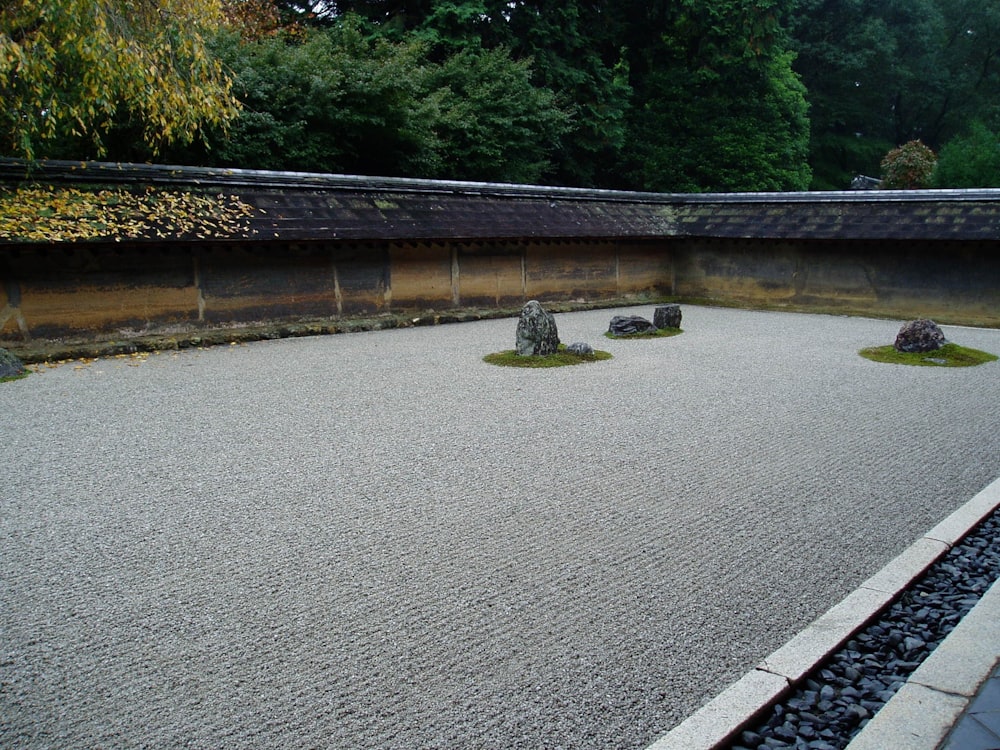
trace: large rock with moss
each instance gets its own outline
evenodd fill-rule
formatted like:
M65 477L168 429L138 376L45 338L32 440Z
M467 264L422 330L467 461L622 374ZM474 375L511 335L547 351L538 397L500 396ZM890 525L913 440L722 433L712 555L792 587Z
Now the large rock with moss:
M930 319L917 319L905 323L898 332L894 345L899 352L927 352L939 349L947 342L943 333L939 326Z
M556 352L560 343L557 328L554 317L542 307L538 301L533 300L526 303L522 310L516 331L516 353L521 356L548 355Z
M0 378L16 377L21 375L25 372L25 368L22 362L15 356L5 349L0 348Z

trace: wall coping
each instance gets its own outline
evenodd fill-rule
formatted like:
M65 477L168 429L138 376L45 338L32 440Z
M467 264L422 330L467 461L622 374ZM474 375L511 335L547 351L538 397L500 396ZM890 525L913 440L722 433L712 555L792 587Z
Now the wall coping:
M257 210L247 234L223 238L241 242L333 240L483 240L538 239L709 238L1000 241L1000 189L898 191L879 190L770 193L679 194L478 182L84 161L25 161L0 157L0 184L75 184L80 190L118 185L231 193ZM168 237L167 242L192 242L193 237ZM25 243L0 236L0 246Z

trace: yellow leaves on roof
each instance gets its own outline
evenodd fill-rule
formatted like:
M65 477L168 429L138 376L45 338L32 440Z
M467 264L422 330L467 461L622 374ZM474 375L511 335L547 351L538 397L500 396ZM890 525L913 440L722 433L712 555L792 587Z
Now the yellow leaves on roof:
M148 189L144 191L133 191L121 188L90 191L60 187L31 186L15 188L0 187L0 241L57 242L138 239L192 239L245 238L253 235L249 220L258 209L231 195Z

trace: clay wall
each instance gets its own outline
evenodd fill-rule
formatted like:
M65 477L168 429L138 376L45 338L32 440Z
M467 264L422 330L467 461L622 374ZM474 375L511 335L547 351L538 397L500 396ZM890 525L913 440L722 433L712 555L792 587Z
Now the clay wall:
M183 328L471 309L516 309L530 298L547 303L639 303L670 299L692 302L902 318L931 317L943 323L1000 326L1000 242L754 240L746 239L664 238L653 240L420 241L120 244L6 246L0 254L0 345L15 350L26 341L125 337Z
M227 325L478 308L518 308L528 299L583 302L660 298L670 293L670 253L659 243L602 241L476 242L250 243L21 246L4 248L0 256L0 344L10 349L27 340L114 337L155 333L175 327Z

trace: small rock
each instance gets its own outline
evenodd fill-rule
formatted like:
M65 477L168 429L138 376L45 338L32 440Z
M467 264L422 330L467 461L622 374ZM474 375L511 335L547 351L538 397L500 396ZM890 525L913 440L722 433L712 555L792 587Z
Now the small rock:
M794 741L797 735L796 728L791 724L786 722L786 723L774 729L773 733L778 738L787 742L790 741Z
M681 308L679 304L668 304L654 308L653 324L658 328L680 328L682 316Z
M862 705L855 704L848 707L847 714L848 719L856 723L871 717L869 713Z
M589 356L594 354L594 350L589 344L582 342L575 342L570 344L566 347L566 351L577 356Z
M860 705L866 709L869 713L873 714L879 711L884 705L888 701L860 700Z
M926 644L922 639L914 637L906 637L904 640L904 647L907 653L908 652L924 648Z
M608 331L614 336L621 336L639 333L655 333L657 328L652 322L639 316L614 316L610 322Z
M25 372L25 368L22 362L15 356L5 349L0 348L0 378L16 377L21 375Z
M898 332L894 345L899 352L927 352L939 349L947 342L942 331L938 325L929 319L917 319L905 323Z
M557 327L553 316L543 308L539 302L534 299L524 304L516 331L516 353L521 356L548 355L556 352L559 344Z

